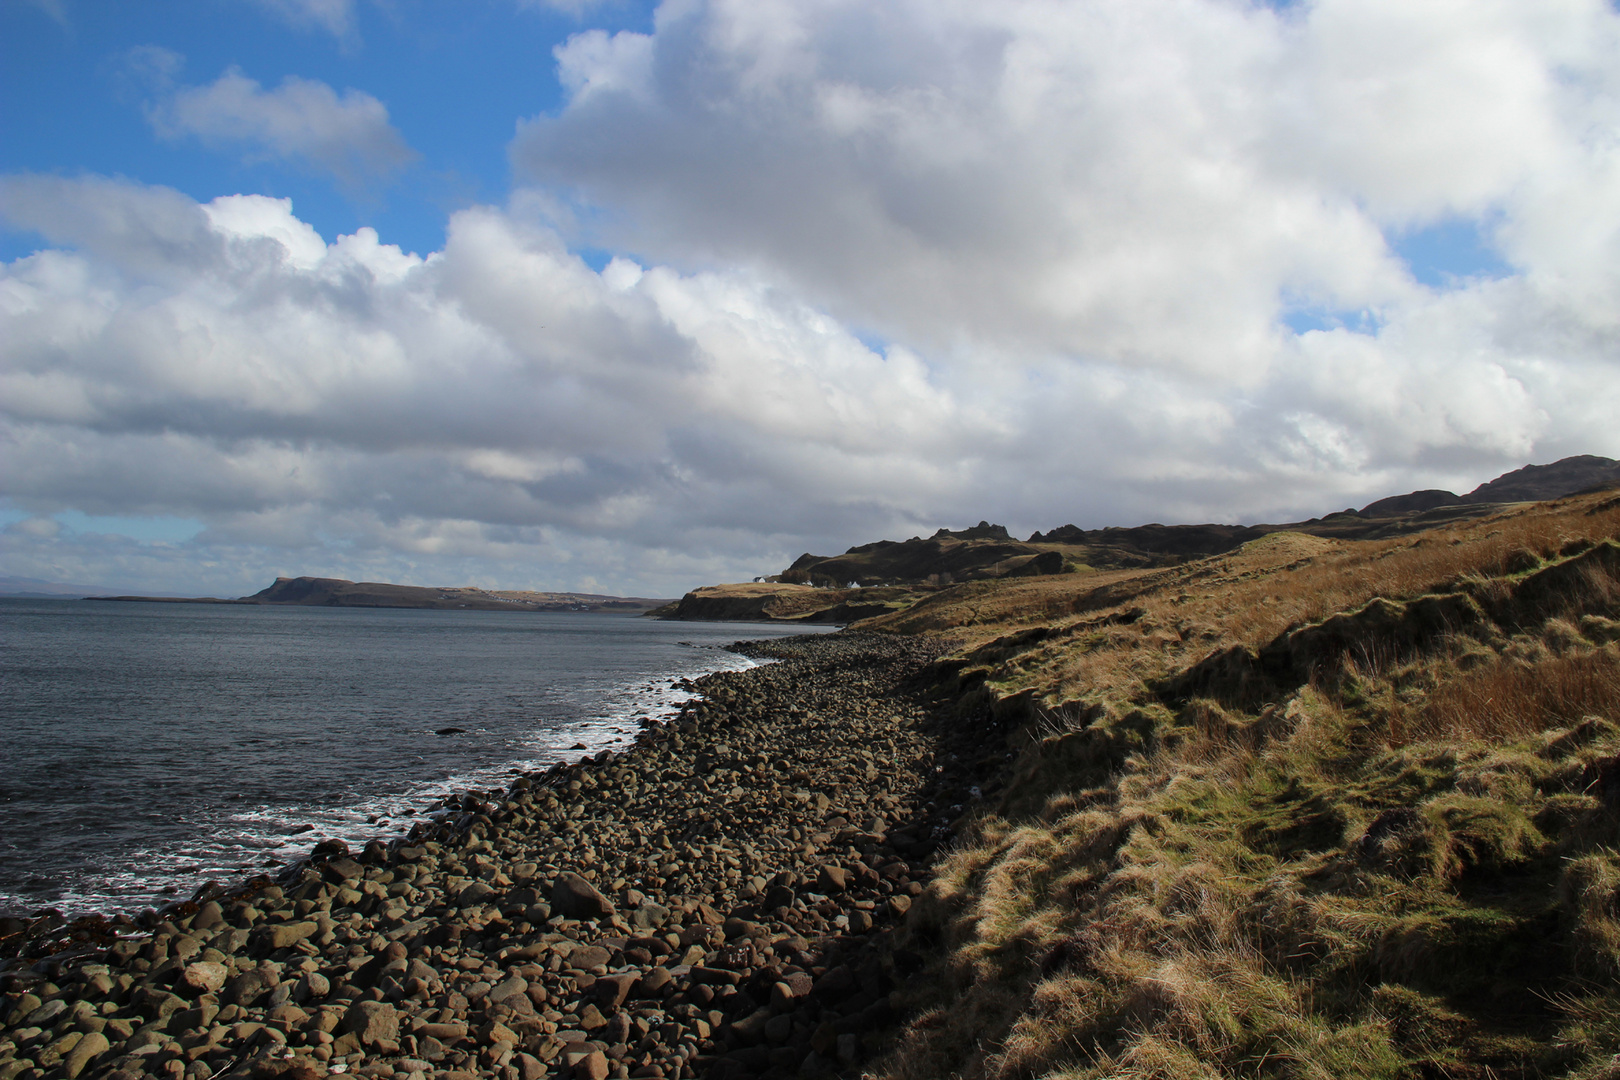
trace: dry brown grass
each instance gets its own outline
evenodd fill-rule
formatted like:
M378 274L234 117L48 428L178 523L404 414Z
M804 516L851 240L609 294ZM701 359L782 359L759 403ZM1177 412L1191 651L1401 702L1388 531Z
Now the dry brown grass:
M1502 515L1388 541L1340 541L1289 533L1272 534L1228 554L1165 570L1123 571L1012 582L983 582L943 591L905 612L858 624L862 628L955 637L971 649L1034 626L1056 631L1037 648L1022 651L1013 665L989 674L988 683L1003 696L1034 685L1049 705L1073 698L1130 697L1146 682L1190 666L1216 648L1234 644L1260 646L1288 629L1359 608L1377 597L1399 600L1460 587L1482 590L1566 553L1620 535L1620 500L1609 494L1518 507ZM1137 613L1129 625L1101 625L1124 612ZM1620 582L1594 582L1593 589L1620 590Z
M1055 578L933 598L926 629L955 634L957 618L975 619L960 681L964 717L1024 692L1036 706L997 813L965 824L967 839L914 910L913 945L938 949L937 968L906 991L921 1010L882 1075L982 1078L1311 1077L1524 1077L1601 1075L1620 1048L1620 794L1620 716L1620 591L1610 579L1584 581L1570 611L1534 611L1535 625L1521 625L1520 581L1620 532L1620 501L1609 495L1563 500L1400 540L1351 543L1275 534L1221 558L1110 580L1114 594ZM1359 609L1378 596L1405 602L1439 590L1465 590L1493 613L1483 624L1420 641L1411 652L1366 655L1264 707L1160 701L1158 682L1221 649L1262 646L1295 627ZM1058 618L1017 609L1030 599L1069 608Z
M1293 624L1318 621L1335 612L1355 609L1374 597L1405 598L1447 589L1472 577L1496 577L1525 571L1567 550L1620 535L1620 503L1611 494L1526 506L1496 517L1451 526L1396 540L1340 543L1334 550L1276 573L1234 583L1219 604L1226 616L1223 627L1231 638L1255 645Z
M1061 623L1082 612L1114 606L1176 572L1159 568L1094 571L1048 577L977 582L955 586L925 599L904 611L859 622L858 629L911 634L941 634L975 645L1021 627Z
M1532 662L1500 658L1483 667L1459 675L1439 685L1412 718L1394 718L1390 739L1397 743L1445 738L1462 739L1516 739L1557 726L1572 726L1591 714L1620 720L1615 711L1620 704L1620 650L1610 646L1567 657L1552 656Z
M1620 978L1620 860L1610 851L1571 860L1560 877L1560 900L1574 923L1573 942L1576 968L1583 974L1600 979Z

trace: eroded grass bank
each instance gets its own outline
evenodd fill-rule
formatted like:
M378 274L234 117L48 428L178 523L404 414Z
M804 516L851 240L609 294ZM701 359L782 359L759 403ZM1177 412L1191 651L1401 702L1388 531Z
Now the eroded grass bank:
M1609 493L1517 508L1504 516L1393 541L1350 544L1282 534L1186 567L1090 582L1052 579L946 593L887 623L891 629L964 635L975 644L932 672L959 712L1019 726L1005 797L973 823L909 918L910 946L937 958L904 992L912 1017L882 1069L891 1077L1620 1077L1620 543L1620 499Z

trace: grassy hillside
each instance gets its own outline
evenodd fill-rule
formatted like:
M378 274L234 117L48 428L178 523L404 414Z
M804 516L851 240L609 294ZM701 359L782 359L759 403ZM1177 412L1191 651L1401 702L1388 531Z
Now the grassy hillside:
M962 722L1005 730L1007 762L909 919L905 949L931 963L899 993L912 1017L882 1069L890 1077L1620 1077L1620 1046L1620 498L1612 492L1519 507L1415 535L1361 542L1277 532L1216 557L1166 568L962 584L859 626L956 638L962 648L930 671L940 700Z
M938 529L931 537L860 544L835 557L805 553L779 575L748 585L721 585L700 589L650 614L662 618L845 622L896 612L953 584L977 582L986 585L971 594L1028 622L1051 615L1040 596L1049 591L1059 597L1132 572L1168 567L1232 551L1261 538L1280 534L1336 540L1389 540L1499 514L1506 503L1559 498L1620 479L1620 461L1594 456L1578 456L1510 471L1462 496L1434 489L1385 498L1358 510L1349 509L1291 524L1153 524L1085 530L1070 523L1017 541L1004 526L983 522L963 530ZM1005 589L1005 583L1072 573L1091 574L1101 571L1107 575L1081 584ZM951 594L917 620L889 622L891 628L926 629L963 594ZM823 590L818 596L805 592L804 586ZM882 595L857 590L886 589ZM973 614L975 626L987 620Z

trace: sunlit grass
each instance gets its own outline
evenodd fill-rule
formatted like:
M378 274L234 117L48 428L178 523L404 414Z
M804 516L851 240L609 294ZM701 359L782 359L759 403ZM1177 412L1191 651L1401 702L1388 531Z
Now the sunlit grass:
M1014 701L1026 708L1006 797L974 822L911 919L912 944L938 955L936 977L915 980L908 991L917 1015L884 1067L894 1077L1603 1077L1620 1041L1620 627L1611 540L1620 529L1620 504L1605 494L1542 504L1400 540L1353 543L1275 534L1228 555L1166 570L1042 579L945 591L888 624L963 639L960 659L940 669L964 720ZM1235 671L1287 653L1287 642L1343 643L1342 656L1313 657L1308 676L1276 677L1268 700L1253 700L1214 681L1205 697L1161 697L1182 671L1227 651ZM1455 596L1471 622L1383 641L1433 595ZM1310 630L1337 617L1340 637Z

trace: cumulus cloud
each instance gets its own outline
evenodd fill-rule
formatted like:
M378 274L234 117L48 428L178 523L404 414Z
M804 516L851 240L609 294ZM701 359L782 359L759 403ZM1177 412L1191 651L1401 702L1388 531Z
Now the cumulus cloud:
M1477 479L1540 449L1590 449L1618 403L1567 362L1541 364L1503 349L1479 312L1545 304L1521 281L1438 299L1378 338L1341 331L1304 334L1264 382L1241 384L1102 362L945 362L899 344L875 350L826 313L751 271L685 272L616 259L597 273L570 252L553 229L516 208L476 207L453 216L444 249L423 259L383 243L369 228L327 243L281 200L235 195L200 205L172 191L109 180L28 177L0 180L0 207L54 245L8 266L0 282L0 489L28 512L166 516L207 522L194 540L149 548L60 536L28 557L31 532L7 540L12 571L42 576L31 561L81 551L76 580L119 570L171 576L189 559L276 572L560 585L591 578L628 592L667 593L706 579L774 571L805 546L820 550L992 516L1025 530L1058 524L1267 515L1395 491L1423 464ZM1457 358L1452 323L1474 332L1477 358Z
M9 266L0 284L0 397L6 402L0 482L13 501L47 511L71 506L92 513L170 515L210 521L201 543L273 538L283 546L342 528L423 556L475 550L485 556L616 543L678 565L689 551L758 551L761 535L787 536L819 512L860 521L899 478L937 486L937 469L909 455L939 450L976 424L904 349L879 355L824 315L748 276L686 275L618 260L596 274L544 227L489 207L454 216L445 249L424 260L382 243L369 228L327 244L281 200L237 195L199 205L173 192L106 180L23 177L0 182L0 202L14 221L58 244ZM628 583L648 584L640 560L620 553Z
M593 239L688 265L747 265L788 282L842 319L936 351L961 347L1155 365L1230 378L1258 377L1292 346L1277 321L1290 307L1379 311L1425 299L1385 234L1462 217L1500 233L1504 254L1528 268L1528 230L1543 210L1568 224L1567 198L1594 200L1604 236L1615 209L1604 191L1613 128L1616 14L1600 0L1476 4L1327 0L1296 6L1162 0L1132 4L915 0L892 4L711 1L663 5L654 34L583 32L556 51L560 77L574 95L561 114L528 120L512 150L519 171L592 207Z
M1599 0L1420 4L1330 0L1280 9L1213 0L1098 3L687 2L661 7L652 34L582 31L556 52L569 103L555 116L529 119L511 148L527 189L451 216L443 250L417 258L370 231L323 238L284 201L243 194L200 203L170 190L99 178L0 178L0 212L48 244L0 273L0 483L17 515L147 515L205 522L193 540L143 545L14 529L0 537L11 572L37 577L72 554L74 580L108 580L97 566L162 578L193 564L259 579L273 572L662 593L777 570L798 553L993 519L1020 530L1178 520L1289 520L1420 487L1468 488L1509 468L1579 452L1620 455L1620 136L1620 19ZM1457 221L1476 229L1508 269L1435 288L1421 283L1388 238ZM585 241L622 252L598 272L573 253ZM1296 333L1288 319L1305 311L1323 328Z
M158 134L171 140L193 135L212 145L241 147L250 158L280 159L300 163L331 174L347 186L358 187L369 181L387 179L418 158L389 120L387 108L376 97L350 88L339 94L323 82L290 76L271 91L233 67L209 85L168 90L146 113Z

